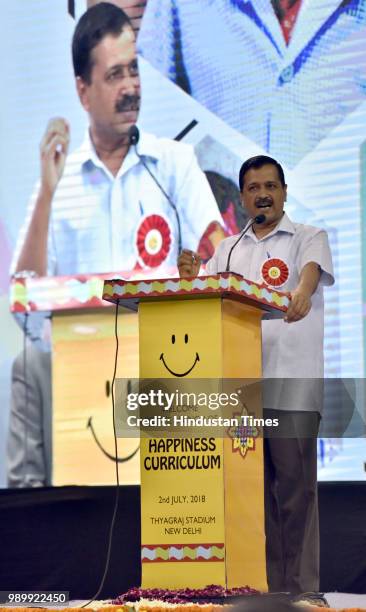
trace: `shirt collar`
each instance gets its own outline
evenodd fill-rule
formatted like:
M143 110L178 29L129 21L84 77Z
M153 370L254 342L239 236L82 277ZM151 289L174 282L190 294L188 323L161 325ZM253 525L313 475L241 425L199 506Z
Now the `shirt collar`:
M264 240L274 235L279 232L283 232L293 234L295 233L295 227L294 225L285 212L284 213L280 221L277 225L271 232L262 238L258 239L253 230L251 226L246 235L250 237L256 241ZM246 224L246 228L249 225L250 221Z
M140 136L137 147L138 153L142 156L151 158L157 161L161 156L161 148L159 140L156 136L143 131L139 128ZM86 132L84 139L79 149L79 158L82 165L90 161L97 167L104 167L96 152L90 136L89 128ZM134 165L134 163L138 163L138 158L133 147L130 147L125 160L129 159L129 165Z
M148 157L157 160L161 158L162 151L161 150L161 144L160 140L154 135L140 130L140 135L139 142L137 146L138 151L141 156Z
M84 139L79 150L80 161L82 165L90 161L92 161L94 165L100 167L103 165L101 161L98 157L91 139L89 129L87 129L85 134Z

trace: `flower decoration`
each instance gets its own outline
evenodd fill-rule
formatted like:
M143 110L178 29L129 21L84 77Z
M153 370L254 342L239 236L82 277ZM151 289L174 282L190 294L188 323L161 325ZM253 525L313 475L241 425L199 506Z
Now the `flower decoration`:
M255 442L259 435L259 429L255 426L242 424L242 425L230 427L227 431L228 435L232 440L232 452L238 452L244 460L248 451L254 451L256 446ZM241 413L234 413L233 417L237 417L238 422L241 422L243 416L255 416L251 413L248 412L245 406Z
M148 267L152 268L157 267L167 258L172 244L172 234L170 226L168 222L162 215L152 214L147 216L141 221L136 234L136 244L139 263L144 267Z
M278 258L271 258L266 260L262 266L261 271L261 275L264 282L269 285L275 287L281 287L287 280L289 276L289 269L286 263L282 260Z
M160 589L156 588L146 589L135 587L113 600L113 605L120 605L126 602L134 602L146 599L165 602L169 604L185 604L195 602L202 604L207 604L215 602L224 604L228 602L232 603L232 598L259 594L260 592L248 586L236 587L228 589L222 586L216 585L208 585L202 589L195 589L191 588L168 590L170 589ZM189 605L187 609L189 612Z

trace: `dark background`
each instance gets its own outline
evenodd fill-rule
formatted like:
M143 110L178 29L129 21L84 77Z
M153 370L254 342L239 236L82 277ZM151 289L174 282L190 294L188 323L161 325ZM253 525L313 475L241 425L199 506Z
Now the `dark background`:
M115 487L61 487L40 489L0 491L0 590L41 590L70 591L70 599L86 599L93 596L98 589L105 565L109 528L114 506ZM337 591L341 592L366 593L366 482L319 483L320 530L321 538L321 590L327 592ZM131 587L140 585L140 486L121 486L120 491L120 500L113 542L110 569L100 599L116 596Z

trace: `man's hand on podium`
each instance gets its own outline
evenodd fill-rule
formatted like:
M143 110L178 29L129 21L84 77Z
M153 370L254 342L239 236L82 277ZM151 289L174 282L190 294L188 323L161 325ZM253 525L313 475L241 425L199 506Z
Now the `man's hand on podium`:
M287 311L284 317L284 322L290 323L298 321L304 318L308 314L311 309L312 304L311 301L311 296L297 289L292 292L288 292L288 296L289 296L291 300Z
M190 277L198 275L201 263L201 258L199 254L187 249L183 249L178 258L178 262L177 263L180 277Z
M300 279L298 285L295 290L291 291L289 294L291 301L284 319L285 322L290 323L298 321L304 318L309 312L312 306L311 297L316 290L320 279L321 269L319 265L315 262L308 262L303 268L300 274Z

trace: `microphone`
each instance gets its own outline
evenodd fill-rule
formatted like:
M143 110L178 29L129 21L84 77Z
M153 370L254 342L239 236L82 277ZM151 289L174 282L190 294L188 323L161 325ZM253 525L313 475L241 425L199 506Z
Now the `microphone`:
M129 141L130 145L136 146L139 141L139 137L140 137L139 131L136 125L132 125L129 130Z
M243 237L254 224L255 223L260 224L264 222L266 217L263 213L258 215L257 215L242 232L231 248L228 255L226 267L225 272L229 272L231 256L234 249Z
M140 161L151 177L161 192L162 192L175 214L177 226L177 230L178 254L179 255L182 249L182 241L181 226L179 214L177 208L175 204L150 169L143 158L139 153L137 149L137 145L139 141L140 135L139 128L135 125L130 127L128 134L129 136L129 144L134 147L136 154Z

